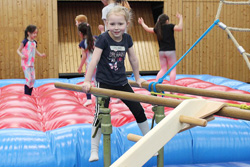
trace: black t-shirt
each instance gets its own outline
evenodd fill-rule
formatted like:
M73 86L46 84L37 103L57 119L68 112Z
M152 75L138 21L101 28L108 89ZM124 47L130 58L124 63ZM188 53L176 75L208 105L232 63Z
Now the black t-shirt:
M175 47L174 30L174 26L176 25L172 24L164 24L162 27L162 39L160 40L158 40L159 46L159 51L171 51L176 50ZM154 27L154 31L156 34L156 30Z
M105 31L107 32L101 34L97 39L95 46L103 50L102 53L100 60L97 66L96 79L96 81L115 86L122 86L128 83L127 77L125 71L125 67L124 63L126 52L129 50L127 49L133 46L133 42L131 37L129 34L125 33L123 34L121 42L117 42L112 39L108 33L108 31Z

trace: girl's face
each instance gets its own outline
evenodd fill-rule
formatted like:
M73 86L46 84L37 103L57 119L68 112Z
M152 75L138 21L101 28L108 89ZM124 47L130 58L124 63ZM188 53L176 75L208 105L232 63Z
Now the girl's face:
M116 41L120 41L122 38L122 36L126 29L128 25L128 23L126 21L124 16L122 15L111 14L108 19L107 22L107 27L109 31L110 36Z
M28 37L31 39L29 40L34 40L37 36L38 32L37 28L33 33L28 32Z

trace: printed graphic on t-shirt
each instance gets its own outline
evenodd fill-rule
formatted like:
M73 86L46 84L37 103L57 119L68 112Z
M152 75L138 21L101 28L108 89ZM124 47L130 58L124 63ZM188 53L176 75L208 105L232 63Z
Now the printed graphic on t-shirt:
M110 61L109 65L111 70L117 71L119 69L117 63L123 61L124 58L126 54L125 49L125 47L123 46L110 46L110 53L108 58Z

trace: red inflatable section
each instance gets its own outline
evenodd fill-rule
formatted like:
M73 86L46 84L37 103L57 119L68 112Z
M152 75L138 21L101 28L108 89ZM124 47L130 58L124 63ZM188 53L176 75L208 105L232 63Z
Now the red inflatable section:
M22 84L13 84L0 88L0 129L13 128L24 128L42 131L53 130L65 126L75 124L87 123L91 124L93 120L95 107L95 99L92 95L92 105L87 107L82 106L86 100L86 94L82 93L59 89L55 88L53 83L34 88L32 96L23 95L24 85ZM121 102L115 103L113 98L110 104L112 119L112 125L118 127L135 120L128 108ZM176 84L180 86L192 87L197 88L223 91L241 93L248 93L248 92L236 90L223 86L218 86L211 83L192 78L184 78L176 81ZM153 118L152 105L143 103L142 103L146 114L149 119ZM150 95L150 94L147 90L140 88L134 88L135 93ZM241 104L241 102L229 101L230 100L212 99L214 100L228 103ZM202 97L190 95L185 95L190 97L199 98L211 99L213 98ZM172 108L165 107L165 114L172 110ZM164 84L168 84L168 81L164 81ZM154 80L149 80L148 82L156 81ZM179 93L176 95L184 95ZM169 98L168 96L163 98Z

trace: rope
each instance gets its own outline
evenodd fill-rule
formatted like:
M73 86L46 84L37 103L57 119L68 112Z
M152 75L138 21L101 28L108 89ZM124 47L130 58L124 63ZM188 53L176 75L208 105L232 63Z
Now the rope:
M250 5L250 1L243 1L239 2L241 1L236 2L230 1L223 1L225 0L221 1L225 4L234 5Z
M250 56L250 54L246 53L245 52L245 51L239 44L232 34L228 28L225 29L225 30L230 38L233 42L237 48L237 49L241 49L239 50L243 57L250 71L250 64L249 60L247 56Z
M234 31L246 32L250 32L250 29L248 28L242 28L232 27L228 27L229 30Z
M171 97L175 98L188 99L195 99L197 98L191 97L183 96L171 94L159 93L154 92L150 92L152 96L153 95L158 95ZM225 103L228 105L232 107L236 107L242 109L250 110L250 105L243 104L239 104Z
M220 16L221 10L222 10L223 2L222 1L224 0L221 0L219 4L219 5L215 19L216 20L218 20Z
M236 46L238 48L240 45L239 44L232 34L228 28L225 29L225 30L229 36L230 38Z
M249 60L247 56L250 56L250 54L243 53L242 55L245 61L246 62L249 69L250 71L250 64Z
M208 33L209 32L214 28L214 26L218 24L219 22L219 20L215 20L214 22L202 35L191 47L176 63L160 78L159 79L157 82L151 82L149 85L148 90L151 91L151 86L153 83L153 88L156 93L156 84L160 83L161 84L166 76L175 68L188 53L203 39Z

